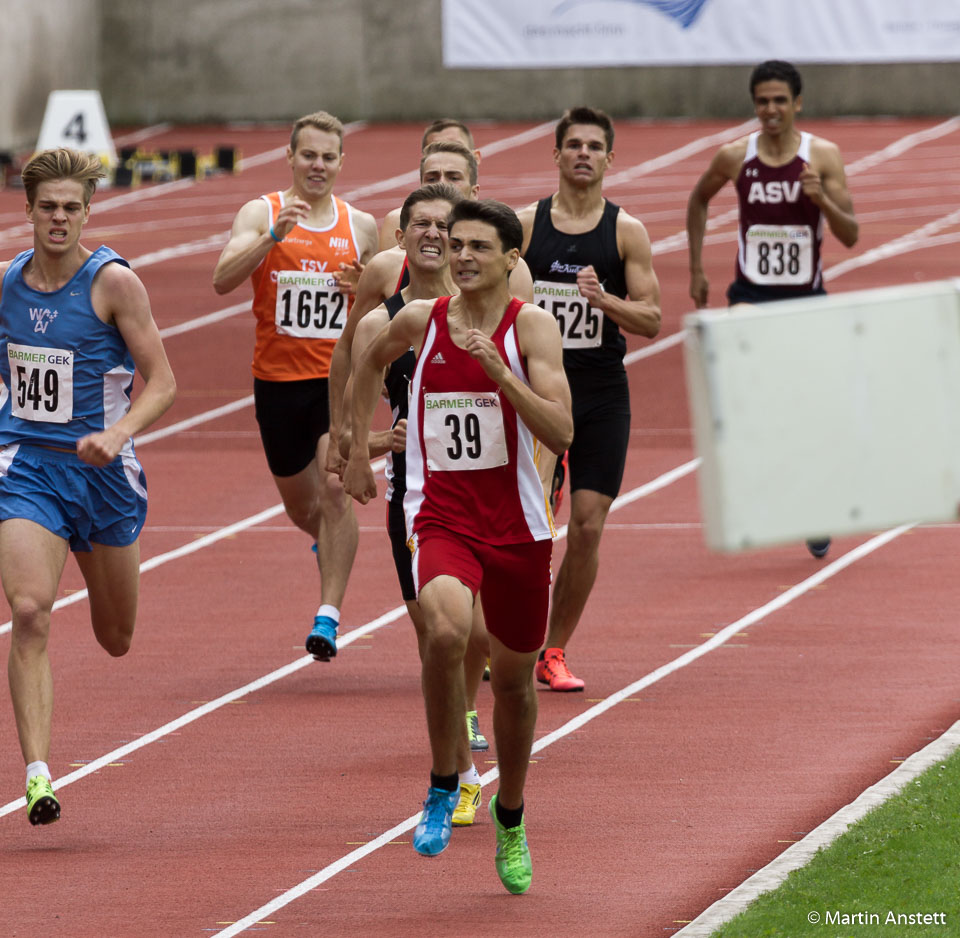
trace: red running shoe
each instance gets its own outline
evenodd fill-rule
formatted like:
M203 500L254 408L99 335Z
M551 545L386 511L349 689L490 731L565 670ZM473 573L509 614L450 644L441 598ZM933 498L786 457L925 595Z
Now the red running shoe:
M548 684L551 690L563 692L582 691L585 685L584 681L572 675L565 662L563 648L547 648L543 659L538 659L535 666L536 679L541 683Z

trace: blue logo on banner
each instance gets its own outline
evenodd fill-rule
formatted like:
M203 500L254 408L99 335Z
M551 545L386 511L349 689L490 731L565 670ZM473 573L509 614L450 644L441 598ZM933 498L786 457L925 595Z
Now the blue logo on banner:
M638 3L652 7L678 21L684 29L689 28L697 19L708 0L620 0L620 2ZM566 0L554 9L554 15L563 13L575 6L598 1L596 0Z

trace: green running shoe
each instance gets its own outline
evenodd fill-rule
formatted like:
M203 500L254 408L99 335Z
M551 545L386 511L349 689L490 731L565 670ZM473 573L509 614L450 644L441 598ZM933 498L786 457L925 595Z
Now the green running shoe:
M497 818L496 809L497 795L489 801L489 811L494 821L497 839L497 848L495 863L498 875L503 885L511 894L522 894L529 889L532 879L532 863L525 832L525 825L522 821L518 826L510 828L503 827Z
M467 728L471 751L487 751L489 748L489 743L485 736L480 733L477 711L468 711L466 715Z
M44 775L39 775L29 778L26 795L28 818L32 825L44 825L52 823L58 820L60 816L60 805L55 795L50 781Z

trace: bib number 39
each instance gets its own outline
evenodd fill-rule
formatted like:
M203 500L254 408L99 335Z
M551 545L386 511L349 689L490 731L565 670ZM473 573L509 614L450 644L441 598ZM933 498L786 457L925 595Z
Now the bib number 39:
M74 353L68 350L17 345L10 342L7 347L11 381L11 409L15 416L26 420L53 423L68 423L72 418Z
M333 277L329 274L318 272L282 271L278 273L275 321L277 333L303 338L330 339L336 340L340 337L346 320L346 301Z
M508 464L508 460L502 413L498 396L493 392L468 392L463 394L449 393L428 393L424 395L423 431L427 468L432 471L474 470L494 468Z

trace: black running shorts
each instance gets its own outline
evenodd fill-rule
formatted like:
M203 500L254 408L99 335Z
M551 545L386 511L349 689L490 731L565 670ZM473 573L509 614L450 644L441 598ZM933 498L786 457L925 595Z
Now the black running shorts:
M329 430L328 378L320 378L282 382L272 382L254 378L255 412L266 457L271 472L278 477L293 476L305 469L316 456L318 440Z

